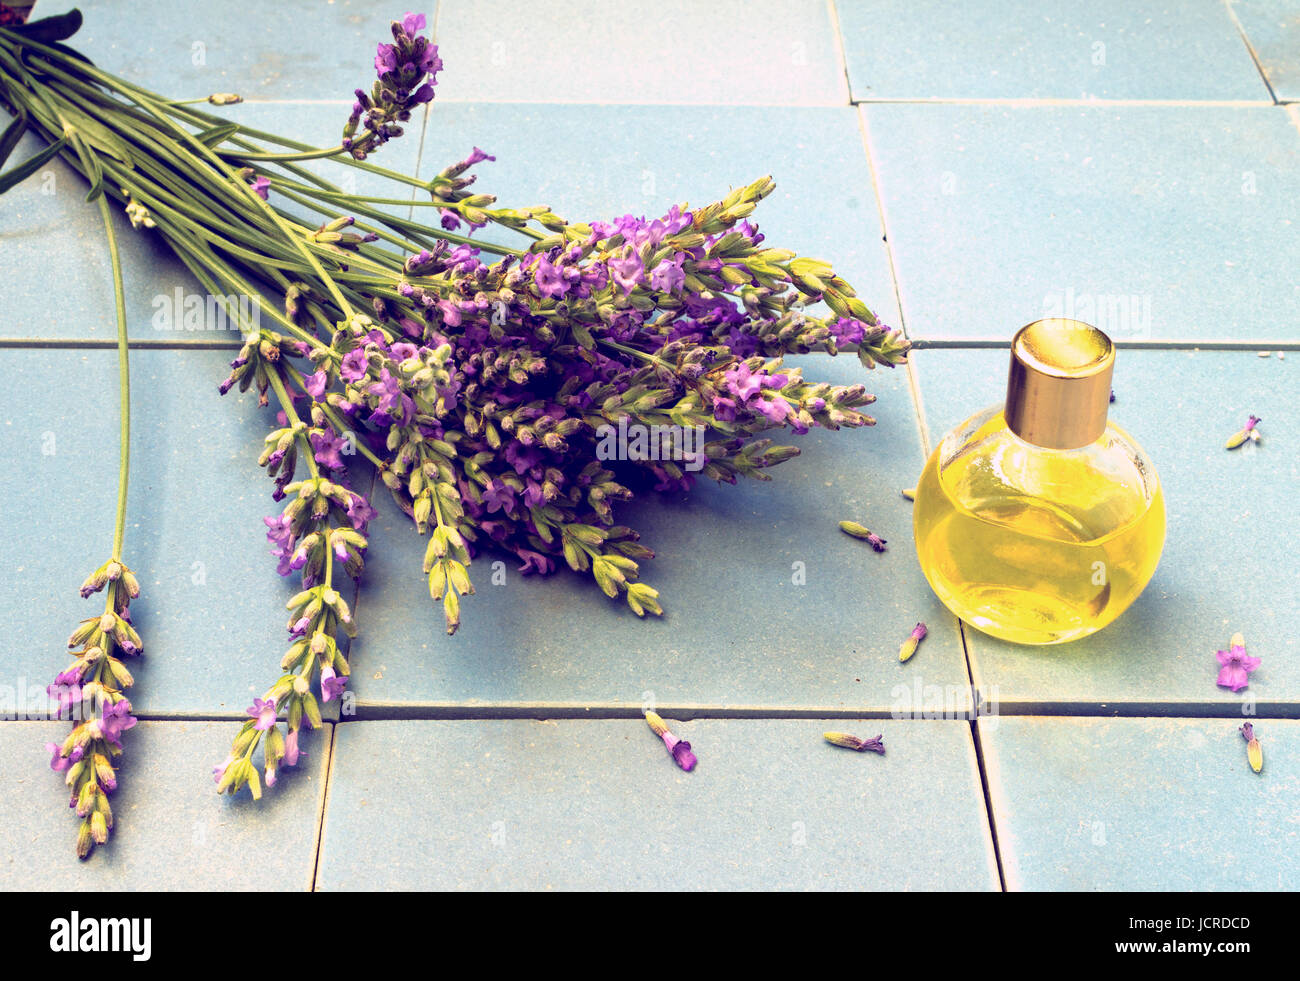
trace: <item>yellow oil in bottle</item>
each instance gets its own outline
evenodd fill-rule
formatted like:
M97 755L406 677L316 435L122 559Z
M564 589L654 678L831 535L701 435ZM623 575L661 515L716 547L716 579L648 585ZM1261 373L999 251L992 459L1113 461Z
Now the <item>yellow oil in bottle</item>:
M914 524L919 561L934 592L960 619L993 636L1023 644L1050 644L1073 640L1097 631L1118 617L1142 591L1158 565L1165 534L1165 509L1157 478L1137 445L1112 423L1097 442L1080 450L1056 451L1026 444L1007 429L1003 412L990 412L987 420L937 448L927 463L915 495Z

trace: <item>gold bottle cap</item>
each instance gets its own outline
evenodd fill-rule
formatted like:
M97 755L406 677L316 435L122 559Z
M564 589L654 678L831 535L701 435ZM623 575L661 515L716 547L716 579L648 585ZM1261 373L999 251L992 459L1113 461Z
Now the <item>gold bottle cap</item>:
M1038 446L1055 449L1077 449L1100 439L1106 428L1115 352L1110 338L1097 328L1082 322L1063 319L1043 319L1021 328L1013 338L1005 413L1006 424L1019 437Z

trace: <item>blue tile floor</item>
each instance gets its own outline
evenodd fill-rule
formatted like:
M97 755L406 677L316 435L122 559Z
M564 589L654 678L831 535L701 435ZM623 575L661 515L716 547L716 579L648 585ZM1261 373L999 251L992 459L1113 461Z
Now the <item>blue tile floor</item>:
M215 394L236 333L159 330L156 299L199 287L161 247L121 222L136 398L128 542L143 585L137 619L145 638L113 843L79 866L61 788L41 747L67 729L42 714L44 684L62 665L63 639L86 605L75 595L113 521L116 389L112 293L96 216L69 169L54 163L3 198L0 364L12 395L0 408L0 500L7 502L0 701L0 888L471 889L1298 889L1296 822L1300 793L1300 590L1293 556L1300 485L1300 110L1292 38L1300 22L1295 0L1104 3L923 3L515 4L444 0L427 10L446 63L437 100L385 154L384 165L427 176L479 145L499 159L480 168L482 190L582 219L709 201L766 172L779 186L755 215L771 243L832 260L885 321L903 327L918 346L908 367L865 374L852 358L798 358L807 375L865 384L877 397L874 429L811 435L771 484L704 488L639 504L628 512L658 554L645 568L668 612L642 623L568 575L538 581L480 560L459 635L446 638L420 573L422 542L384 499L356 606L362 633L351 647L355 698L306 744L308 758L260 803L216 797L209 775L250 701L276 672L288 585L275 574L259 519L274 508L256 461L268 416L249 396ZM907 489L944 431L1004 396L1008 338L1021 324L1052 313L1095 321L1120 342L1112 417L1149 450L1167 493L1170 532L1155 580L1124 618L1091 639L1048 651L1011 647L959 624L932 596L915 560ZM181 98L234 89L249 98L230 118L323 144L332 142L387 26L373 4L297 0L261 8L88 1L81 44L100 66ZM1215 686L1215 652L1238 630L1263 664L1240 694ZM700 755L696 771L681 773L639 717L653 703ZM851 753L821 741L826 728L885 738L886 756ZM843 518L868 523L890 541L882 556L838 533ZM1237 727L1252 718L1266 753L1263 773L1251 772ZM1222 442L1254 412L1263 441L1229 453ZM895 653L918 619L931 633L907 665Z

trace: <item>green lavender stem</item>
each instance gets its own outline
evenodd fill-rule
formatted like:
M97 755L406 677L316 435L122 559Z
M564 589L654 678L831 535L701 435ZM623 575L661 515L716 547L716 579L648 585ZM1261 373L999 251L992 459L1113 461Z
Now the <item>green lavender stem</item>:
M125 529L130 463L130 387L129 354L123 280L118 244L107 198L100 194L98 202L106 233L114 282L118 336L120 441L118 494L112 554L113 559L121 561Z

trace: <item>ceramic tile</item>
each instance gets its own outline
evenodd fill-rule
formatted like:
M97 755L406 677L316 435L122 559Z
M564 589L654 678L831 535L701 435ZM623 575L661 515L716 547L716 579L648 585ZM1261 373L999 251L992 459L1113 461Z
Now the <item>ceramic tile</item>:
M360 0L283 0L246 9L223 3L179 4L165 0L138 0L128 8L108 0L85 0L78 4L86 19L81 30L70 42L104 68L169 98L195 98L215 92L236 91L249 100L350 100L356 87L368 88L374 77L374 45L390 39L389 23L405 11ZM437 0L421 5L431 25L436 17ZM36 16L50 13L44 0Z
M143 721L125 735L118 789L111 798L116 823L110 841L82 863L74 855L78 822L67 806L67 792L59 775L50 772L44 743L63 739L69 724L58 722L0 722L0 748L8 762L0 773L0 891L72 891L85 896L122 891L239 891L308 890L312 885L323 793L324 751L312 752L258 803L245 792L236 797L216 795L210 767L224 756L234 732L230 723ZM315 739L329 740L329 727Z
M1298 339L1294 312L1300 302L1300 282L1286 272L1300 265L1300 137L1277 108L1053 107L1018 108L960 105L870 106L865 110L909 334L915 338L1007 337L1020 325L1046 315L1099 321L1115 338L1171 340L1186 343L1207 340Z
M222 351L133 351L132 356L133 421L131 482L124 558L139 576L143 595L131 607L147 653L131 667L137 683L129 694L138 712L151 716L238 715L275 680L286 643L284 603L293 592L292 583L277 576L261 518L279 511L270 498L271 485L256 464L271 412L256 409L256 394L219 396L216 390L228 356ZM13 521L5 551L9 585L0 604L0 618L8 625L2 651L16 707L28 705L67 663L65 640L78 621L102 610L102 595L83 602L77 592L83 579L107 558L112 539L117 489L117 359L115 350L32 350L0 351L11 389L25 394L0 412L0 451L10 464L0 474L0 494Z
M1230 5L1240 24L1266 78L1276 100L1280 102L1300 102L1300 4L1293 0L1231 0Z
M844 721L711 720L672 724L674 731L692 742L701 762L691 773L680 772L642 721L631 720L359 722L341 725L331 777L318 887L325 889L559 889L693 890L710 889L990 890L999 888L968 722L857 722L861 735L883 733L887 756L854 753L822 743L821 732Z
M989 99L1266 100L1268 95L1224 3L1213 0L1171 3L1160 0L1108 0L1082 5L1064 0L1010 0L949 4L934 0L835 0L854 99Z
M1250 770L1237 719L1060 719L1003 717L978 723L1002 864L1008 890L1127 891L1291 891L1300 886L1300 831L1292 817L1300 804L1300 781L1293 762L1300 756L1300 721L1257 722L1255 731L1265 754L1262 774Z
M744 104L811 105L846 104L848 97L842 62L827 3L820 0L691 3L684 0L666 0L650 5L606 4L593 0L543 0L525 5L497 0L442 3L436 32L447 70L440 76L439 99L470 101L570 103Z

